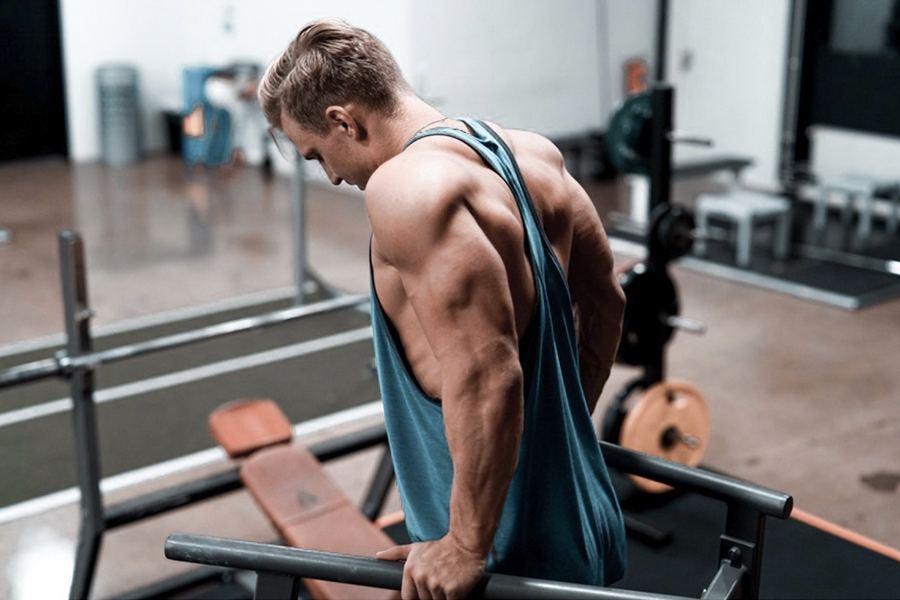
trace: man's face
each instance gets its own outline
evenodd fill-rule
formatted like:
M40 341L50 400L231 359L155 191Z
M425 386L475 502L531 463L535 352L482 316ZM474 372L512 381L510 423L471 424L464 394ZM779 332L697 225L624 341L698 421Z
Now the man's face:
M343 181L364 190L371 173L366 169L364 157L361 152L362 147L341 123L331 124L326 135L322 136L305 129L289 116L282 115L282 131L304 159L318 161L333 185L338 185Z

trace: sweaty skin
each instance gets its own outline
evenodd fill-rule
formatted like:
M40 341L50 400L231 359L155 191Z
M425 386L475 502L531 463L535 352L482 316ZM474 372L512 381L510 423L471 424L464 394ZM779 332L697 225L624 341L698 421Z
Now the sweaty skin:
M379 558L406 561L401 594L403 598L452 598L465 596L481 578L516 464L523 420L523 375L518 356L518 341L528 326L534 309L535 286L524 246L523 223L510 189L467 145L442 135L420 139L400 153L402 146L421 126L436 122L435 110L410 98L406 121L375 116L357 107L330 107L327 113L332 127L327 136L314 136L283 115L282 129L304 156L318 160L335 186L345 180L365 190L365 203L372 230L372 259L375 288L383 308L396 329L411 370L425 394L441 401L454 475L451 492L449 532L441 539L396 547L378 554ZM569 282L578 332L581 378L591 413L608 377L619 340L625 298L612 271L612 256L603 227L587 194L566 171L561 154L549 140L529 132L507 130L490 123L514 153L551 246ZM445 119L438 124L465 130L464 123Z

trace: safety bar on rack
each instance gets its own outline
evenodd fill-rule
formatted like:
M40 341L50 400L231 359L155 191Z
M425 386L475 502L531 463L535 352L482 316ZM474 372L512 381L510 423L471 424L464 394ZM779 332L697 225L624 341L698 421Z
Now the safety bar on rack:
M107 507L104 511L105 529L109 530L155 516L230 492L244 488L237 467L222 472L145 495ZM384 424L379 424L358 431L347 433L341 436L321 441L307 448L321 463L353 454L386 443L387 439ZM386 488L386 484L377 479L373 479L372 490L380 492ZM383 494L379 493L382 503L370 509L373 521L383 504Z
M168 350L229 335L272 326L307 317L321 315L361 305L369 301L368 295L345 295L306 305L297 306L260 315L242 318L114 348L71 356L63 350L53 358L40 360L10 368L0 373L0 389L55 376L64 376L79 368L90 368L159 351Z

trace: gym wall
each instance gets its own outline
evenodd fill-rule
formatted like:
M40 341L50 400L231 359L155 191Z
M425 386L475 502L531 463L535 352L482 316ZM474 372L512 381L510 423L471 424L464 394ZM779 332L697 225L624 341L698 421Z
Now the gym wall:
M150 152L166 148L166 133L161 111L182 109L182 68L191 65L222 65L237 59L247 59L266 64L289 42L303 24L313 19L326 16L345 16L355 24L371 30L389 45L403 68L407 69L410 62L409 21L411 0L303 0L158 0L139 2L121 2L117 0L60 0L70 157L75 161L94 161L100 157L98 112L95 74L98 67L110 63L128 63L138 68L145 149Z
M299 2L292 0L159 0L152 2L117 2L113 0L60 0L70 157L76 161L96 161L100 152L95 72L100 65L126 62L138 68L145 151L163 150L167 142L161 111L181 109L181 71L186 65L220 65L239 58L268 63L306 21L323 16L341 16L374 32L388 43L414 88L450 114L471 113L555 136L603 127L622 94L621 61L636 56L652 60L656 0L561 0L557 2L500 0L490 2L437 0L416 3L411 0L314 0Z
M675 89L675 128L713 138L715 153L734 153L752 157L756 163L744 175L747 183L766 188L776 188L779 181L778 174L791 0L746 0L723 2L719 0L678 0L670 2L670 25L666 72ZM711 150L685 145L675 145L675 160L703 155Z
M238 58L268 62L308 19L337 14L373 31L390 45L411 83L448 114L471 113L550 135L563 135L603 127L622 96L622 61L636 56L646 59L653 73L657 0L561 0L557 2L498 0L487 3L474 0L383 0L375 3L364 0L229 0L130 2L107 0L60 0L70 155L74 161L97 160L100 150L95 72L102 64L127 62L139 69L145 144L148 151L162 150L167 142L161 111L181 108L181 70L186 65L223 64ZM717 152L732 152L753 156L757 165L746 175L750 184L776 185L785 72L790 0L755 1L681 0L671 3L667 74L676 88L676 127L715 139ZM676 158L705 150L678 146Z
M506 126L533 130L549 136L582 133L588 129L599 129L606 119L608 99L601 94L601 64L598 34L600 30L598 3L594 0L566 0L551 2L524 2L517 0L431 0L412 4L413 73L411 80L421 95L432 101L446 114L455 116L464 114L496 121Z

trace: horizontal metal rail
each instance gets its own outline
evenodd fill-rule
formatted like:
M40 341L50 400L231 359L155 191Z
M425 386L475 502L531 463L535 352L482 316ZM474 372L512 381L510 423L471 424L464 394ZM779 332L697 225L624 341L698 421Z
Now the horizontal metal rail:
M307 317L317 316L360 305L369 302L368 295L347 295L307 305L299 306L250 317L242 318L132 344L70 357L65 351L58 352L54 358L23 364L0 372L0 389L55 376L64 376L76 369L90 368L147 354L176 348L229 335L272 326Z
M165 554L168 559L236 569L256 571L262 577L269 575L316 579L387 589L400 590L404 565L397 562L340 554L205 536L175 533L170 535L165 544ZM473 596L485 598L551 599L642 600L661 600L679 597L577 584L488 573L476 588Z
M367 326L254 353L239 356L129 382L97 391L94 395L94 404L101 404L133 398L137 396L244 370L252 369L286 360L293 359L371 339L371 327ZM0 413L0 428L18 424L71 410L72 402L68 396Z
M294 307L260 315L238 319L128 345L82 355L72 358L60 358L63 368L79 368L114 362L158 351L167 350L232 334L268 327L311 316L317 316L355 306L369 301L368 295L349 295L311 304Z
M19 365L0 372L0 389L62 375L64 371L58 360L54 358L50 358Z
M793 508L793 500L790 495L717 473L684 465L601 441L601 445L606 465L627 473L649 478L682 490L690 491L731 504L738 503L766 515L784 519L788 518Z
M243 488L238 469L235 468L197 480L149 494L108 507L104 512L105 529L112 529L209 499L217 496ZM311 445L308 449L321 463L355 453L388 442L385 427L383 423Z

